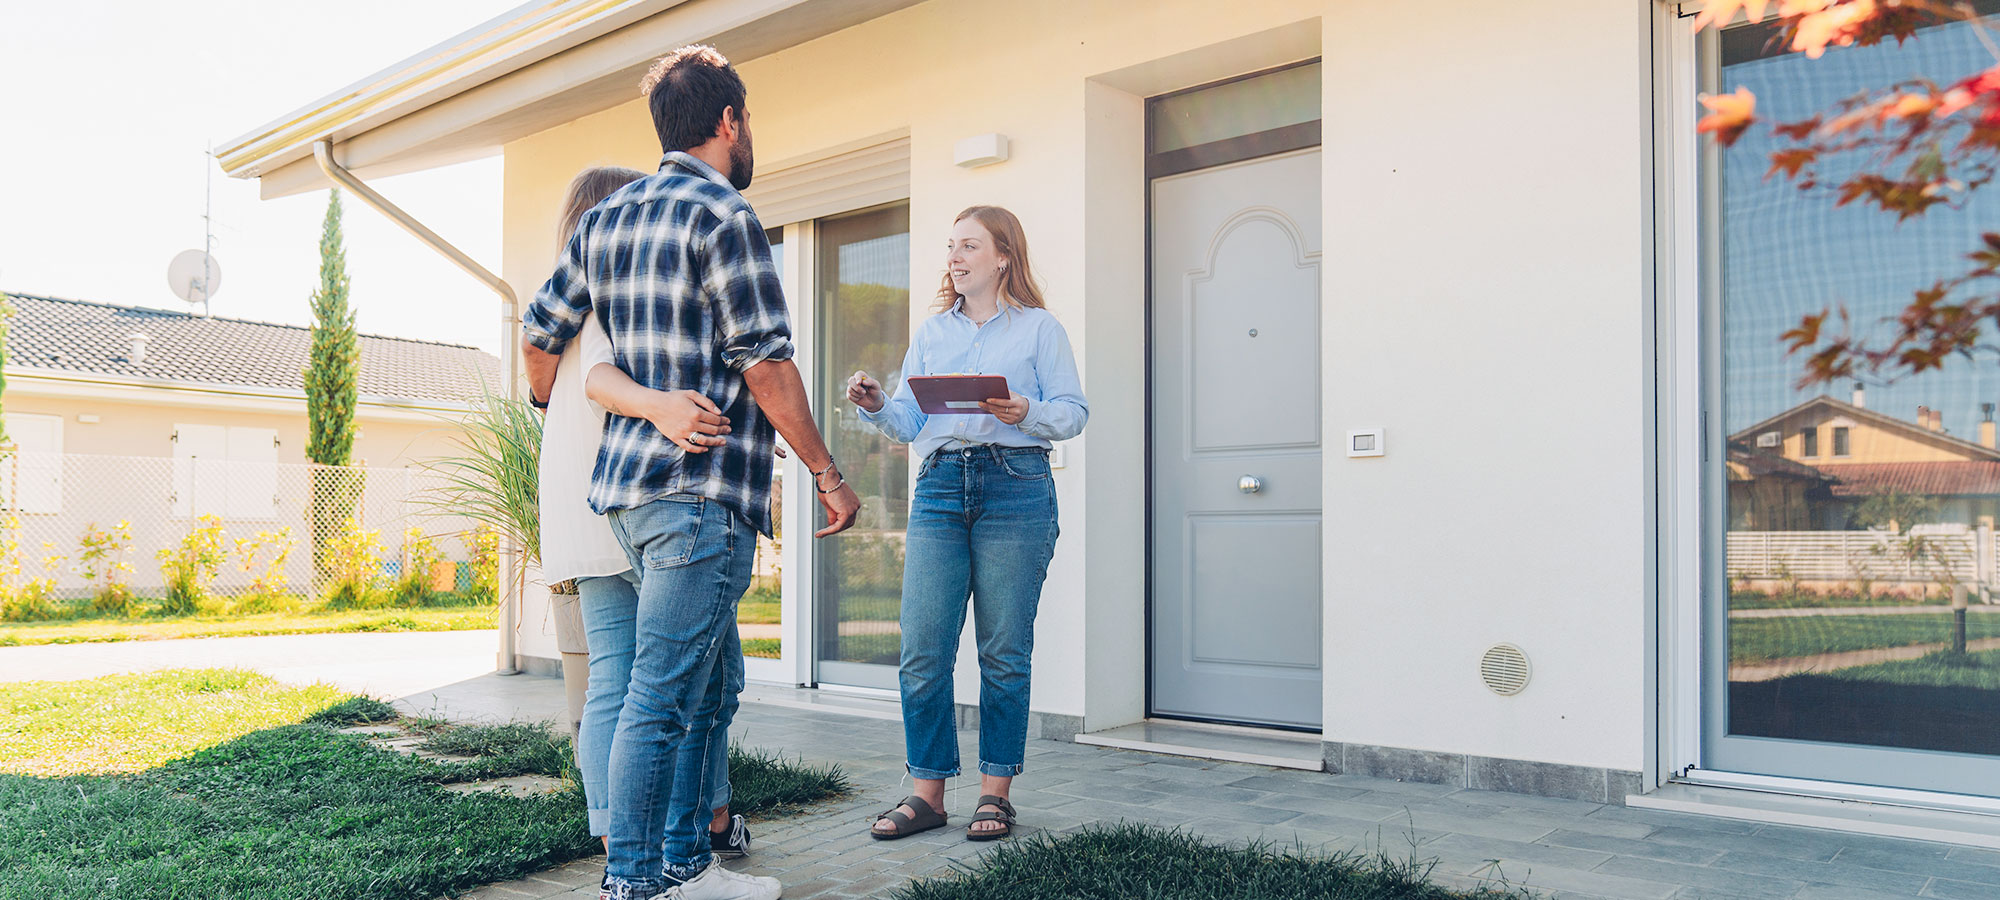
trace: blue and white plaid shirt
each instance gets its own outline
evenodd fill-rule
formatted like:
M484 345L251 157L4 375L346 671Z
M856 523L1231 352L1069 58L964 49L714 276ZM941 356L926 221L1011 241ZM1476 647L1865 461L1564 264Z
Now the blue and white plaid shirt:
M787 309L764 230L745 199L713 168L684 152L666 153L656 174L631 183L584 213L554 272L523 314L526 341L551 354L560 354L593 309L610 337L617 365L641 385L658 390L692 389L712 399L732 424L726 443L703 454L687 454L645 419L608 415L588 500L594 512L633 508L670 494L696 495L720 502L768 536L773 533L770 505L775 432L747 389L741 372L762 361L791 359L793 352Z

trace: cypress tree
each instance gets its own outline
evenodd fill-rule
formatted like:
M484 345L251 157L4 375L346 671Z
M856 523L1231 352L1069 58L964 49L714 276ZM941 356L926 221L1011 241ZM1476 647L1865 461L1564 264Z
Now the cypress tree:
M319 284L311 298L312 325L308 366L303 371L309 429L306 454L313 467L309 525L316 579L322 586L330 572L330 552L347 519L352 516L363 487L359 472L345 468L351 459L358 388L359 352L355 316L349 304L349 280L345 267L339 190L330 193L321 239Z

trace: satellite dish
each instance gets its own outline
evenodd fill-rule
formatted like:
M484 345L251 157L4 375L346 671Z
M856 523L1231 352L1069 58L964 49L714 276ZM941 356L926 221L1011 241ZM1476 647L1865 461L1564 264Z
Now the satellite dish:
M205 315L208 302L219 289L222 273L219 263L213 256L202 250L190 249L177 254L169 264L168 279L172 293L192 305L198 304L202 307Z

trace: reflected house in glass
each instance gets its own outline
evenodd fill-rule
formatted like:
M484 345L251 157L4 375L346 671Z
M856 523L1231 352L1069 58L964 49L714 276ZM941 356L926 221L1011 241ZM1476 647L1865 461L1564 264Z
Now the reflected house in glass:
M1934 524L1991 529L2000 515L2000 456L1989 406L1976 442L1945 432L1940 412L1919 406L1916 420L1906 420L1823 395L1731 435L1728 473L1732 529L1779 531L1836 530L1887 523L1854 520L1856 510L1872 496L1906 496L1928 498L1936 502L1918 521L1897 523L1904 527Z

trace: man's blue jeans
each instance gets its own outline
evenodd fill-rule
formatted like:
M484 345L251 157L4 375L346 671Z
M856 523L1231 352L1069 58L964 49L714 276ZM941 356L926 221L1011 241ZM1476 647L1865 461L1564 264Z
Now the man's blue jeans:
M608 761L609 831L608 878L650 891L695 877L711 862L705 831L710 811L702 791L711 757L705 752L680 753L687 745L707 750L730 679L721 658L735 629L737 604L751 581L757 534L748 523L714 500L674 494L633 509L613 511L608 518L640 579L635 619L635 647L628 690L613 737Z
M909 773L917 779L945 779L961 773L954 713L953 666L971 595L981 679L979 771L987 775L1012 776L1023 770L1034 621L1058 530L1056 497L1046 450L984 446L936 451L921 467L907 528L901 616L902 645L899 674Z
M577 579L579 603L589 647L589 680L578 738L578 761L585 791L590 835L607 836L610 822L607 777L612 740L627 694L635 648L639 577L635 569L617 575ZM744 683L743 663L737 630L729 629L717 663L726 667L724 693L707 751L707 807L711 810L729 805L732 796L728 773L728 729L737 710ZM683 753L697 751L692 745L682 748Z

